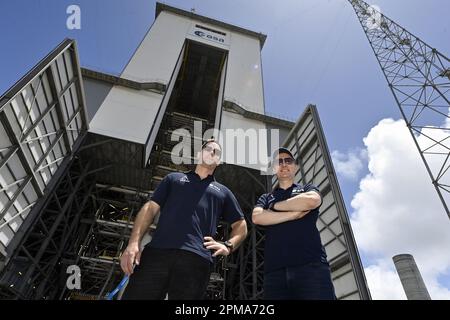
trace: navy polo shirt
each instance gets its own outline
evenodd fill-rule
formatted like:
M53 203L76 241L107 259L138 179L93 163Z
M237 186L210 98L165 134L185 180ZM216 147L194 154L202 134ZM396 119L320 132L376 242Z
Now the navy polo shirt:
M202 180L193 170L187 173L169 173L162 181L152 195L151 199L160 205L160 218L153 239L147 246L158 248L170 248L181 249L193 252L212 262L212 252L203 246L205 236L215 237L220 217L231 224L244 218L242 211L235 197L229 189L216 181L212 174Z
M321 243L320 235L316 225L319 214L319 208L316 208L300 219L295 220L273 225L266 226L265 253L264 266L265 264L265 273L289 266L302 265L312 262L327 262L325 251ZM280 202L304 192L313 191L320 192L315 186L308 184L303 187L297 184L293 184L289 189L275 188L272 193L262 194L254 207L260 207L268 210L269 202L273 196L276 202ZM277 212L272 213L277 215Z

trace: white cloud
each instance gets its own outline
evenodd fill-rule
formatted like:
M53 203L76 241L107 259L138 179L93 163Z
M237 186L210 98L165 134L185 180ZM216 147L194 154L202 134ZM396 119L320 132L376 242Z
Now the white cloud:
M392 256L403 253L408 253L413 255L433 299L450 299L450 285L437 282L439 276L450 272L450 222L444 210L404 121L395 121L391 119L384 119L375 126L364 140L367 149L369 174L360 181L360 189L351 202L354 211L352 215L352 225L359 248L373 263L366 268L366 274L373 297L377 299L402 299L406 296L401 294L402 288L392 261ZM429 157L431 167L438 165ZM419 145L425 143L420 136Z
M394 269L393 271L391 264L389 260L378 260L376 264L371 265L365 269L365 273L370 291L371 291L372 299L377 300L400 300L407 299L403 289L398 275Z
M365 149L360 149L356 150L352 150L347 153L342 153L335 149L331 154L332 159L334 167L338 175L343 178L350 180L356 180L360 173L363 168L363 164L367 158L367 154Z

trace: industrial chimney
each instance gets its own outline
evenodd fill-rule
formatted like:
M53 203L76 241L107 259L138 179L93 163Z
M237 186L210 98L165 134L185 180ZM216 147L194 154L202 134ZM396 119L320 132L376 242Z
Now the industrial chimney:
M393 260L408 300L431 300L430 296L425 285L418 268L412 255L408 254L400 254L393 257Z

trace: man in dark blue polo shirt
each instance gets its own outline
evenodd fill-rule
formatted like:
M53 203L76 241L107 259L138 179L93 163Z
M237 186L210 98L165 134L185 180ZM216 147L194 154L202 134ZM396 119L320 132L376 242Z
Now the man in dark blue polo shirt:
M279 148L274 155L273 168L278 178L279 185L271 193L263 194L258 200L253 211L252 219L255 224L266 226L264 270L264 293L266 299L278 299L282 300L305 299L315 300L322 299L335 299L334 287L332 283L330 270L316 225L322 200L319 190L314 186L310 184L303 186L294 183L294 177L299 168L291 152L285 148Z
M220 161L221 147L215 140L211 139L205 142L197 156L199 161L194 172L168 174L159 185L151 198L138 213L128 245L121 258L121 267L126 274L131 275L123 299L164 299L168 294L168 299L202 299L208 285L213 257L230 254L246 238L247 228L242 211L235 197L229 189L216 181L213 174ZM221 216L231 224L230 238L222 243L213 239ZM140 242L159 210L161 212L157 228L152 241L140 252Z

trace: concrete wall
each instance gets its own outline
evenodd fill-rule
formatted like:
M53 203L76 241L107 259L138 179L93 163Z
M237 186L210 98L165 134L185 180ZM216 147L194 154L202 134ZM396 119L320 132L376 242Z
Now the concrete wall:
M264 108L260 48L260 40L256 37L195 20L188 16L179 15L172 12L162 11L158 16L153 25L124 69L120 77L139 82L158 82L166 85L168 89L165 95L142 90L135 90L115 85L103 98L107 88L96 88L96 84L87 82L89 87L93 90L98 89L98 93L89 93L92 104L89 111L92 118L90 125L90 132L146 145L146 160L151 149L155 134L159 127L159 118L164 114L166 104L183 57L181 53L184 47L185 40L188 39L228 51L225 80L223 99L231 101L249 110L264 114ZM252 128L256 129L265 128L264 123L222 112L221 128ZM104 99L97 111L97 102Z
M85 77L83 77L83 81L85 94L86 104L88 116L88 120L91 121L100 107L103 102L111 89L112 89L113 85L105 82Z

